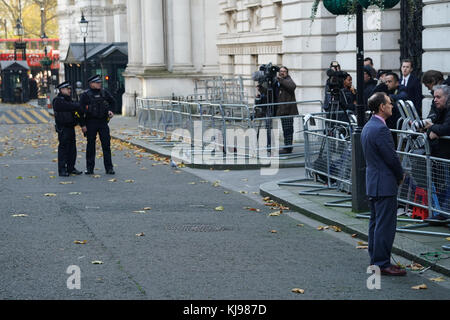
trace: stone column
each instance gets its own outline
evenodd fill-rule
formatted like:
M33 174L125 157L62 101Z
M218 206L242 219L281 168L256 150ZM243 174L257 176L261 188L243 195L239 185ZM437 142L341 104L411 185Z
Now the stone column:
M163 0L141 1L142 27L141 39L143 48L143 65L146 70L160 70L166 68L165 53L165 41L163 7ZM140 31L129 29L130 34Z
M114 9L113 13L114 13L114 42L128 42L128 34L127 11L127 0L114 0L113 3ZM135 19L136 17L140 17L140 13L139 15L132 16L132 19Z
M122 114L126 116L136 116L135 95L141 97L142 97L142 85L137 76L142 71L143 61L143 52L142 39L143 27L141 19L142 9L142 0L126 0L127 12L128 42L128 65L123 75L125 79L125 92L122 98L123 103L122 108Z
M171 20L173 28L173 71L193 71L192 48L191 16L191 0L175 0L172 6L172 15Z
M128 67L142 66L143 61L142 34L141 11L141 0L127 0L127 21L129 33L128 50Z

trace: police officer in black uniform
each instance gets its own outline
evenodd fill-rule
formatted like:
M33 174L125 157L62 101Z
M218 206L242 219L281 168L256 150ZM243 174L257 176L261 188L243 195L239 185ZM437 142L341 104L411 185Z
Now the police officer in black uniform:
M55 128L58 134L59 145L58 146L58 168L59 176L68 176L72 174L78 175L83 173L75 168L76 154L77 153L76 146L75 126L79 124L84 132L87 130L81 117L82 110L80 104L72 101L71 94L71 88L70 83L67 81L58 85L59 94L54 98L52 102L55 118Z
M108 122L114 115L113 111L115 107L115 101L111 94L106 90L102 89L102 79L98 74L88 79L89 89L82 93L80 97L80 103L83 109L87 130L86 166L85 174L89 175L93 174L95 165L96 139L98 132L100 139L103 151L104 165L107 174L115 174L113 167L111 156L110 140L111 140Z

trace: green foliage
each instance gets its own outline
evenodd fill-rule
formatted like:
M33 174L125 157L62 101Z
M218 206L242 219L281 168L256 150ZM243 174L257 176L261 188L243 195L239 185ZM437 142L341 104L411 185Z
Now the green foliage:
M44 30L48 38L53 38L58 37L58 28L56 8L57 6L57 0L0 0L0 38L16 38L15 31L16 21L21 15L24 28L24 38L39 38ZM5 30L8 33L5 35ZM6 22L6 29L5 26L5 20ZM41 8L43 9L41 13Z
M382 10L388 9L392 8L399 3L400 0L318 0L314 0L311 11L311 19L313 22L317 14L318 8L321 1L323 2L326 9L333 14L340 15L340 14L349 15L355 15L358 1L366 10L370 6L374 5L378 7ZM416 0L408 0L408 5L411 15L420 8L417 7Z

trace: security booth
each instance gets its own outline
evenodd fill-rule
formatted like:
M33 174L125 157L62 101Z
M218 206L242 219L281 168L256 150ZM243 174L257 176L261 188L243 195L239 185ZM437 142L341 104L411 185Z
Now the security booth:
M1 79L1 92L2 102L11 103L24 103L29 101L29 76L28 74L30 69L26 61L17 61L13 60L11 61L0 61Z
M122 75L128 63L128 43L115 43L86 43L86 79L97 74L102 76L103 82L103 88L107 89L113 96L116 101L116 108L115 113L121 114L122 104L122 96L125 91L125 82ZM77 82L83 82L84 78L84 43L70 43L66 57L62 62L64 63L65 79L70 82L73 88L77 88ZM72 93L76 96L76 91ZM75 100L78 97L74 96Z

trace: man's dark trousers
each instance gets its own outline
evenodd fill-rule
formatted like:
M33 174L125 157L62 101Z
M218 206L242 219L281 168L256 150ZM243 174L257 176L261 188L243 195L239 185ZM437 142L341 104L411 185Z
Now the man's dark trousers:
M370 259L370 264L379 266L381 270L390 266L390 255L395 236L397 223L397 201L396 196L391 196L389 197L385 197L369 198L369 202L371 214L369 222L369 239L368 248Z
M76 159L76 150L75 131L74 127L64 127L59 128L58 135L59 144L58 147L58 168L59 174L67 170L69 173L74 170L75 163Z
M107 122L104 120L91 119L86 121L87 133L86 163L86 167L88 171L92 171L94 169L95 165L96 141L97 133L99 134L103 152L104 165L105 169L113 169L111 154L110 140L111 140L109 127Z
M285 149L286 149L291 152L293 150L292 143L293 145L294 122L293 117L289 117L291 118L282 118L281 120L283 131Z

